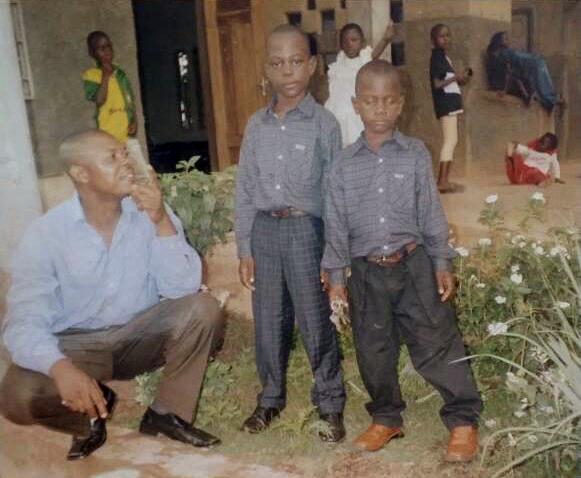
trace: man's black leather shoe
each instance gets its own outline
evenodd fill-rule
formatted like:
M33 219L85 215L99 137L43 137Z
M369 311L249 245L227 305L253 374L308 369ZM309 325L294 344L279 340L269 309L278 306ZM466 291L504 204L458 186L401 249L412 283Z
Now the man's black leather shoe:
M246 419L242 426L242 430L251 433L259 433L268 428L273 419L277 418L280 414L280 410L276 408L272 408L257 406L257 407L249 418Z
M208 447L220 444L220 439L204 431L194 427L176 415L174 414L159 414L149 407L145 413L141 421L139 431L142 433L155 436L161 433L167 437L197 447Z
M341 441L345 438L346 433L343 421L343 417L342 413L330 413L328 414L320 414L320 419L327 424L326 430L322 430L319 432L319 436L322 441L330 443L337 443Z
M107 438L106 423L106 419L98 418L90 425L90 434L86 437L80 437L74 436L71 447L67 455L67 460L72 461L82 459L88 456L104 444ZM106 402L106 406L109 418L112 414L116 401L116 394L108 387L103 384L99 383L102 392Z

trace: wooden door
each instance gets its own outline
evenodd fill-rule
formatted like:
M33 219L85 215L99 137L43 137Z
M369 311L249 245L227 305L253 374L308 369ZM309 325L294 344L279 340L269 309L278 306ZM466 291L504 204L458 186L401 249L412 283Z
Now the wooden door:
M212 102L214 117L215 140L217 159L214 163L220 170L237 163L243 134L248 118L258 109L266 104L267 98L263 76L264 48L265 37L264 30L264 0L204 0L204 16L206 23L206 30Z

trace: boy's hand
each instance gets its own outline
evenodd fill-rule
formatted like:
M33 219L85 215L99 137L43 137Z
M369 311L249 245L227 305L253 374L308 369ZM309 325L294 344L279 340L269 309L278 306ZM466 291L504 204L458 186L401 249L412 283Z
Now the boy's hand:
M559 178L555 178L555 183L561 184L565 184L565 181Z
M254 284L255 279L254 275L255 271L255 265L253 257L241 257L239 264L239 274L240 280L243 286L252 291L256 290Z
M327 272L323 270L321 270L320 275L320 281L322 286L322 290L324 291L328 291L329 289L329 276Z
M156 228L158 236L166 236L175 235L177 232L167 213L155 171L151 166L148 166L149 184L134 184L132 188L131 196L137 207L140 211L145 211Z
M136 118L134 118L132 122L129 124L128 129L128 134L131 138L132 137L136 136L138 127Z
M113 73L113 64L110 62L104 62L101 64L101 68L103 76L108 77L110 77Z
M454 296L455 292L455 280L454 276L451 272L447 271L437 271L435 272L438 289L438 293L440 294L442 302L446 302Z
M383 35L384 39L388 41L392 39L394 37L395 33L395 29L393 21L390 18L387 23L386 28Z
M344 285L330 285L328 289L329 301L330 303L335 300L342 301L348 304L348 299L347 290Z
M85 414L93 418L99 417L106 418L108 414L104 397L96 381L91 377L77 367L68 359L60 359L51 368L49 372L54 381L64 406L75 412Z

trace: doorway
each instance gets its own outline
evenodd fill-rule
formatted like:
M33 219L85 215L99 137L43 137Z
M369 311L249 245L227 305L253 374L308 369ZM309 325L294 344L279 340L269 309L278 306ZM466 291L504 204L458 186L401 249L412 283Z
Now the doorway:
M205 103L200 65L201 55L206 53L200 49L197 27L195 0L133 0L132 4L134 13L141 92L150 162L158 172L172 172L179 161L189 159L194 156L200 156L196 168L210 172L208 132L205 110L209 105Z
M209 76L211 80L211 92L217 162L217 167L221 169L237 163L243 134L248 119L254 112L266 104L269 95L266 82L263 76L264 50L265 0L204 0L203 5L207 44Z

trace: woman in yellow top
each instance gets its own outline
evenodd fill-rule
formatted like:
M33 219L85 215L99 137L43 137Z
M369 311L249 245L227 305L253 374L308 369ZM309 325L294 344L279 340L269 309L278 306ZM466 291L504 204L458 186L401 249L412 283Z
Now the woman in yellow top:
M134 95L129 81L124 71L113 63L113 45L107 34L101 31L94 31L88 35L87 40L89 54L97 62L97 67L88 69L83 73L84 89L86 99L95 102L97 128L110 134L123 143L127 142L128 137L137 135L137 122Z

